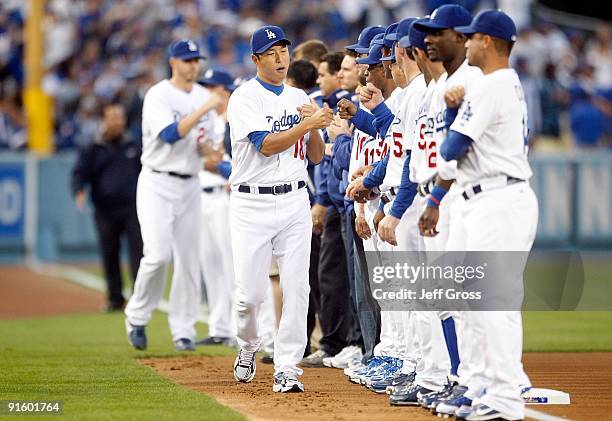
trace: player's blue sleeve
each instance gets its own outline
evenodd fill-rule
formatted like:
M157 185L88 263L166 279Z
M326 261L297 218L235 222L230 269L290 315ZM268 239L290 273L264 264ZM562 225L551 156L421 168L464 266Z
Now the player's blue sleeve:
M375 128L380 135L381 138L385 138L387 132L393 121L395 117L391 111L384 102L383 102L373 109L372 112L375 118L373 122Z
M323 160L319 165L315 166L314 180L316 189L315 200L316 203L325 206L330 206L332 203L329 197L327 181L328 179L327 175L331 168L331 163L329 157L325 156Z
M454 121L458 113L458 108L446 108L445 113L445 126L448 131L450 127Z
M173 144L181 138L178 131L178 122L174 122L161 130L159 134L159 138L163 141L169 144Z
M384 213L384 211L385 203L381 200L380 199L379 204L378 210L383 213Z
M440 153L443 158L447 161L455 160L461 157L466 154L473 140L468 136L453 130L450 130L442 143L440 147Z
M350 163L352 139L349 135L341 135L336 138L333 147L333 160L334 164L333 166L335 175L340 179L342 178L342 171L348 169Z
M396 218L401 219L405 212L412 203L417 192L417 184L412 182L409 177L410 169L409 171L410 155L410 151L408 151L408 155L404 162L401 180L401 182L398 193L389 212L389 214Z
M225 179L229 179L230 175L231 175L232 169L231 162L229 161L221 161L217 166L216 168L218 173L224 177Z
M356 114L352 117L350 121L360 130L368 134L373 137L376 137L377 133L375 128L373 124L374 116L367 112L362 109L358 109Z
M263 145L263 143L266 137L271 132L267 131L257 131L249 133L248 137L251 142L256 147L258 151L260 151Z
M365 188L371 189L382 184L383 181L386 174L387 165L389 160L390 153L388 152L383 159L374 164L374 169L368 173L364 179L363 183Z

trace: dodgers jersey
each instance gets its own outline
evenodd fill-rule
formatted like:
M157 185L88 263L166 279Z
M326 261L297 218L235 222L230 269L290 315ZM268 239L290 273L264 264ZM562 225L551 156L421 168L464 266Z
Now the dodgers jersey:
M226 126L224 119L217 115L214 119L212 132L202 139L200 139L200 143L204 142L209 143L215 148L218 148L223 145ZM224 186L227 181L224 177L219 174L213 173L202 169L199 173L200 184L202 188ZM226 150L223 159L228 161L231 159L227 151Z
M142 117L142 152L141 161L144 166L159 171L196 175L203 166L197 150L197 142L214 131L214 122L217 117L216 111L212 110L205 114L196 125L182 138L172 144L165 142L159 138L159 134L163 129L189 115L206 102L211 94L208 89L198 84L193 84L191 91L186 92L174 86L167 78L149 89L144 98Z
M407 132L407 135L412 136L407 140L412 142L412 148L409 166L410 170L410 180L415 183L423 183L428 181L435 173L435 150L430 150L427 146L432 144L433 128L433 121L428 118L431 101L436 89L436 81L432 79L427 86L425 93L420 102L416 106L416 120L413 133ZM431 121L431 126L427 125ZM441 76L445 77L445 74Z
M408 153L412 148L412 138L417 117L418 107L423 98L426 90L426 86L424 76L420 74L412 80L408 86L404 89L405 93L403 98L395 114L394 120L388 131L386 136L387 142L391 149L385 177L382 184L389 187L398 187L401 183L404 162Z
M303 137L297 141L295 145L281 152L268 157L264 156L248 138L249 133L264 131L274 133L287 130L298 124L302 120L296 108L310 103L308 96L304 91L287 85L283 86L282 92L278 95L264 87L257 79L253 78L236 89L230 97L227 112L232 148L232 173L229 180L232 185L251 184L270 185L295 181L305 181L308 176L306 168L307 163L306 156L307 139Z
M429 154L428 160L432 160L436 165L432 174L436 172L445 180L455 179L456 174L456 161L447 162L438 154L439 146L446 136L447 130L445 119L446 103L444 99L444 95L447 89L457 86L463 86L466 93L470 90L472 85L482 76L482 71L477 67L469 65L466 59L452 75L440 78L436 83L436 88L430 104L430 108L428 126L432 125L433 129L432 138L428 146Z
M528 114L522 85L514 69L506 68L482 76L466 95L455 120L450 129L470 137L473 141L466 155L458 160L457 171L457 182L462 188L485 178L503 175L528 180L532 174L527 158L527 137L528 133L527 118Z

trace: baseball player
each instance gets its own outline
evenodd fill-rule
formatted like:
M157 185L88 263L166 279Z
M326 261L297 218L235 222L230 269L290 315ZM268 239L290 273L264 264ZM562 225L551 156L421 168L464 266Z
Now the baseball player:
M202 165L197 149L198 140L214 132L214 122L218 119L214 109L221 99L196 83L202 57L197 44L189 39L172 43L169 48L172 77L155 85L145 95L143 107L143 141L142 166L137 189L137 210L144 246L144 256L140 263L134 291L125 309L128 340L137 349L146 349L147 343L145 327L163 294L168 263L175 262L169 309L169 324L176 350L194 350L195 329L200 297L199 238L192 235L200 229L200 191L197 175Z
M509 67L508 59L516 37L516 28L511 18L501 11L488 10L478 14L470 25L454 28L469 37L466 44L468 61L482 70L484 75L467 90L459 87L449 89L444 96L449 110L447 120L452 121L459 103L460 108L440 149L441 155L447 160L457 160L456 184L462 192L460 198L463 202L452 222L449 242L456 250L511 250L529 252L534 241L538 217L537 198L527 182L532 174L527 158L527 108L522 87L516 72ZM519 311L495 311L491 312L470 312L468 319L472 332L479 332L478 337L471 335L482 344L480 357L485 363L472 366L477 372L467 382L469 389L461 399L467 408L460 408L454 413L468 420L485 420L494 419L517 420L524 418L524 404L521 394L521 386L528 382L521 363L522 337L521 315ZM482 222L486 219L488 229L482 230ZM516 279L517 285L523 285L521 279ZM433 229L430 224L422 229Z
M233 262L229 226L229 195L226 187L231 171L231 163L229 155L222 145L227 125L226 111L230 94L236 87L230 75L222 69L209 69L199 82L223 99L216 109L218 116L213 134L200 140L198 148L204 159L204 167L199 176L202 192L202 218L200 264L206 290L209 311L208 328L208 337L198 341L195 345L213 345L217 344L234 345L236 331L233 306L234 280ZM262 336L263 349L269 355L273 353L273 345L276 328L276 319L273 290L270 286L259 319L259 325Z
M321 162L325 147L317 130L327 127L332 119L332 111L325 107L302 119L298 110L311 102L305 92L283 84L289 64L288 41L282 29L276 26L264 26L253 33L251 40L252 59L257 68L257 77L243 84L230 97L228 112L232 144L232 164L230 210L231 232L236 285L237 337L240 350L234 364L234 376L240 382L250 382L256 374L255 354L261 342L257 327L257 317L269 283L268 270L273 254L278 260L283 301L283 309L274 349L274 373L273 392L302 392L304 387L297 377L303 372L297 365L301 360L306 346L306 321L309 289L308 272L312 227L308 194L306 190L306 157L314 163Z

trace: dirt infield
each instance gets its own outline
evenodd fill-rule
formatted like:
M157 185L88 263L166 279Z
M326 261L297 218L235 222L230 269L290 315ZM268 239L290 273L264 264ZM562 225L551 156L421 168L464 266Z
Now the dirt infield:
M387 395L378 395L348 381L339 369L306 369L303 378L306 389L304 394L283 395L271 392L272 365L258 364L256 378L251 384L239 384L233 379L232 370L233 358L197 356L189 358L143 359L142 363L186 387L209 394L222 403L244 414L250 418L260 420L313 419L356 420L430 420L437 419L420 408L400 408L388 406ZM525 368L535 386L560 390L570 393L572 405L531 405L527 407L545 413L575 420L598 420L609 419L612 412L612 353L529 353L524 356Z
M78 313L90 313L99 311L105 303L104 295L99 292L88 289L70 282L52 277L37 274L24 267L0 266L0 319L14 319Z

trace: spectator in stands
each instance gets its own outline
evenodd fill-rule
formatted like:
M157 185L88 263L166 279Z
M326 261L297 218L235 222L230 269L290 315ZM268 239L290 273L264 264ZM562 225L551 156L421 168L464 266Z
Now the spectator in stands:
M77 207L83 211L86 200L86 188L90 188L90 194L95 210L95 220L102 257L104 272L108 291L108 301L105 311L120 311L126 302L122 294L122 279L120 265L120 244L123 234L127 237L132 282L136 277L139 263L143 253L143 246L136 209L136 186L141 167L140 161L141 147L126 132L126 119L123 105L112 103L105 106L103 112L103 130L94 142L81 150L72 175L72 191Z
M558 140L561 134L560 125L560 119L561 113L567 104L568 98L566 92L556 78L556 66L551 62L545 66L544 75L540 82L539 93L542 115L541 135L554 138Z

